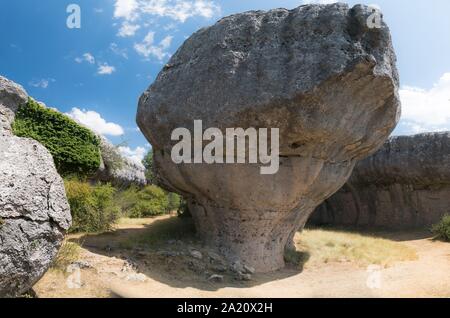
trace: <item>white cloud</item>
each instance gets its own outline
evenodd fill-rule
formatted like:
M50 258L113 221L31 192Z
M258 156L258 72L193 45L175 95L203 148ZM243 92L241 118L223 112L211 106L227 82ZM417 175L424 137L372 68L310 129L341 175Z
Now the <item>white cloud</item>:
M114 123L108 122L102 118L100 114L94 111L84 110L86 109L82 109L76 108L72 108L71 112L67 113L68 116L82 124L91 129L95 132L101 135L120 136L124 134L123 128L119 125Z
M88 62L90 64L95 64L95 58L91 53L87 52L82 55L82 57L79 57L75 58L75 61L78 63Z
M136 24L132 24L127 21L124 21L117 34L120 37L130 37L135 35L136 31L140 29L140 26Z
M124 19L132 21L136 19L137 15L137 11L139 7L138 5L138 1L136 0L116 0L115 5L114 17L117 18L124 18Z
M220 12L220 7L212 1L208 0L196 0L192 1L186 0L141 0L139 9L142 13L161 17L166 17L182 23L186 21L189 18L197 16L209 18Z
M116 71L115 67L113 66L108 65L107 63L103 63L98 66L97 74L102 75L109 75Z
M381 11L381 6L377 4L369 4L368 6L370 7Z
M134 47L137 53L147 58L151 56L156 57L159 61L170 55L167 51L171 44L173 37L171 36L166 36L159 44L155 45L154 40L155 32L149 32L145 37L143 41L134 45Z
M167 18L183 24L187 19L198 16L198 17L211 18L216 15L220 15L221 7L212 0L115 0L115 5L114 18L123 20L117 35L123 37L135 35L136 31L142 26L137 22L144 18L148 21L153 18Z
M113 43L110 44L110 50L117 55L122 57L126 59L128 59L127 49L120 49L117 44L113 42Z
M119 146L118 149L120 153L131 161L140 166L143 166L142 161L147 153L147 149L144 147L137 147L134 149L129 148L131 147Z
M46 78L48 79L35 79L30 82L29 85L33 87L47 89L50 83L50 82L54 82L57 80L50 78Z
M400 96L402 104L402 123L409 132L414 133L429 131L435 131L450 130L450 73L445 73L431 89L427 90L415 87L404 86L400 91Z

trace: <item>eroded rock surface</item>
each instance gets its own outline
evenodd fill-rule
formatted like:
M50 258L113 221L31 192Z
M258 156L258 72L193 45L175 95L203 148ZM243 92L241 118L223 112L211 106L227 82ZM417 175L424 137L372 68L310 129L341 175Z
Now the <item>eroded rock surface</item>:
M356 162L377 150L391 133L399 118L398 77L395 65L396 60L388 28L384 23L378 28L369 28L366 21L374 10L364 6L349 7L344 4L302 6L292 10L252 11L223 18L211 27L202 29L190 37L175 54L140 100L137 118L138 125L154 148L154 164L158 179L163 187L182 194L189 199L189 205L198 231L208 245L217 250L231 263L239 262L261 272L275 270L284 266L284 249L296 231L303 226L315 207L338 190L348 179ZM184 127L193 132L193 120L202 120L204 128L217 127L225 134L225 128L280 128L280 171L273 175L260 175L260 164L174 164L171 159L171 148L177 142L171 141L171 133L175 128Z
M63 181L56 171L52 157L45 147L32 139L13 137L11 130L11 124L18 106L27 101L27 94L20 86L0 76L0 230L0 297L14 297L29 290L33 285L48 269L57 253L64 236L65 231L70 227L71 221L70 210L66 198Z
M141 164L135 162L123 156L114 145L113 145L105 138L101 136L98 136L100 140L100 148L102 160L100 168L93 178L93 179L104 182L110 182L117 186L122 186L126 187L132 185L145 186L147 183L145 172L145 167Z
M376 154L358 163L348 183L338 192L322 204L313 215L311 219L311 224L325 224L382 227L397 229L412 228L428 228L433 224L438 222L443 215L450 212L450 132L442 133L429 133L412 136L400 136L390 138Z

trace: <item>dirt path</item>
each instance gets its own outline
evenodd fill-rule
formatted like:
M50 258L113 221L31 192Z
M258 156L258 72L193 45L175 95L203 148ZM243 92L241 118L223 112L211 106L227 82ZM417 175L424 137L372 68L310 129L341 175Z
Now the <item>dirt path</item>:
M413 239L403 238L404 233L390 234L391 238L415 249L418 256L417 260L397 263L388 268L362 268L351 262L336 262L310 266L306 266L301 272L296 268L290 268L268 275L254 275L250 282L226 280L220 284L198 278L209 274L206 269L196 266L193 262L183 263L180 256L173 255L169 257L160 251L155 253L143 250L131 250L114 243L125 242L139 231L145 231L153 222L168 219L164 217L135 224L123 224L114 234L102 235L85 239L80 258L81 262L80 279L81 285L67 286L67 279L74 282L74 273L64 273L51 271L34 287L39 297L108 297L112 296L129 297L350 297L450 297L450 244L431 240L429 238Z

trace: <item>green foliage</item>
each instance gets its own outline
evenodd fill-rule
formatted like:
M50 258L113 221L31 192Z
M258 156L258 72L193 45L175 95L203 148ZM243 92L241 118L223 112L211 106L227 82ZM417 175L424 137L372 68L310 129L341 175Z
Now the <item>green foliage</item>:
M73 224L69 232L83 232L92 233L109 231L120 216L120 208L115 204L114 197L117 190L108 184L104 185L94 185L76 180L66 180L65 183L66 192L72 215Z
M439 223L433 226L432 231L436 236L437 239L439 239L450 242L450 215L445 215Z
M169 212L176 211L178 210L181 204L181 198L178 194L170 192L167 194L168 202L168 208Z
M152 184L156 183L155 182L155 180L153 172L153 149L151 149L146 155L143 160L142 162L144 166L146 169L146 179Z
M149 185L140 190L132 187L122 192L117 196L117 200L122 207L123 215L134 218L146 217L160 215L164 214L170 211L169 206L169 200L167 194L160 188L153 185Z
M29 99L28 103L19 107L13 127L14 134L20 137L28 137L36 140L43 144L50 152L54 158L55 164L59 173L65 176L72 174L83 175L88 175L95 172L100 165L100 159L99 140L90 130L80 125L73 120L63 114L51 109L43 107L33 100Z

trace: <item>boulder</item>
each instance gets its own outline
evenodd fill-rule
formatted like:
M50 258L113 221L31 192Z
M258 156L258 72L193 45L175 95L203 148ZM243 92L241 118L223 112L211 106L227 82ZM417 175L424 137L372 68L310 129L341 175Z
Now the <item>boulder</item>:
M21 294L30 289L37 280L47 271L57 253L66 232L70 226L71 222L70 208L67 202L63 181L56 171L52 157L45 147L32 139L20 138L13 136L11 130L11 124L14 118L14 114L19 105L27 101L27 94L20 86L4 78L0 77L0 220L0 297L13 297Z
M428 229L432 224L436 223L446 214L450 213L450 131L440 133L428 133L411 136L398 136L390 138L378 152L370 157L358 163L350 179L342 189L319 206L309 222L316 225L325 224L351 226L380 227L393 229L422 228Z
M239 262L261 272L276 270L284 266L284 250L297 230L303 226L315 207L342 187L350 175L356 162L379 149L395 127L400 113L396 60L388 27L383 21L379 28L370 28L367 22L373 12L372 8L359 5L351 8L343 3L328 5L305 5L292 10L278 9L267 11L252 11L223 18L214 25L200 30L187 39L159 74L156 80L140 98L137 117L138 126L153 146L156 176L161 186L185 196L199 233L207 244L227 259L229 263ZM172 147L178 142L170 140L174 129L184 127L193 132L194 120L202 120L204 128L216 127L225 134L226 128L279 128L280 167L276 174L266 175L260 173L262 163L238 164L174 163L171 158Z
M132 185L141 186L145 186L147 183L145 172L145 168L142 163L137 163L123 156L114 145L113 145L105 138L99 135L100 143L100 149L102 161L99 169L92 179L104 182L109 182L117 186L122 186L126 187Z
M14 119L14 115L20 105L26 103L28 99L28 96L24 89L20 85L13 82L1 76L0 77L0 137L7 135L12 136L11 125Z

